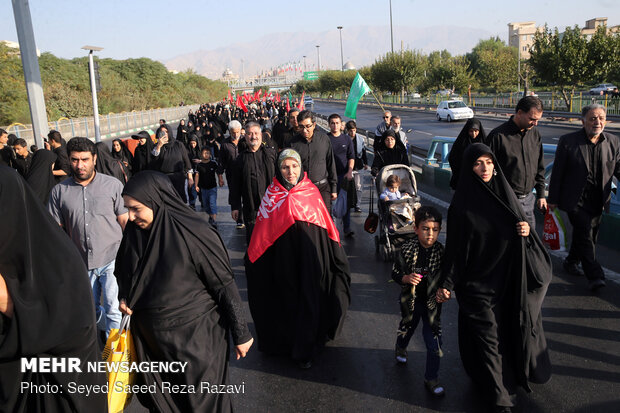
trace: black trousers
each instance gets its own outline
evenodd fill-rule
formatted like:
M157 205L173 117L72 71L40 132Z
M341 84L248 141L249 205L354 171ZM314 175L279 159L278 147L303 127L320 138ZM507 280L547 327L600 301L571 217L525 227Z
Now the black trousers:
M578 207L575 211L568 212L568 217L573 228L571 244L569 254L566 259L567 262L574 263L581 262L585 274L588 280L600 279L604 279L604 272L595 255L595 245L597 241L602 215L603 214L594 214L582 208Z

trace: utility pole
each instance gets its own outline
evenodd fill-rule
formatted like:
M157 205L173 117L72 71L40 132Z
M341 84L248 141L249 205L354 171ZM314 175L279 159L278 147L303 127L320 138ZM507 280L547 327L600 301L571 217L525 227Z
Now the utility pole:
M316 45L317 51L317 58L318 70L320 73L321 69L320 50L320 45Z
M91 89L92 94L93 112L94 121L95 137L95 142L100 142L101 138L99 118L98 108L97 91L97 84L95 74L93 56L93 51L100 51L104 48L93 46L88 46L88 45L81 48L85 50L89 50L89 69Z
M306 57L308 56L304 55L303 56L304 68L304 72L308 71L307 70L306 63Z
M31 16L29 8L28 0L12 0L14 15L16 26L26 88L31 117L34 141L35 145L39 148L44 148L44 144L43 137L47 135L49 128L47 118L46 109L39 66Z
M341 71L344 71L343 53L342 36L342 30L343 26L337 26L338 31L339 29L340 39L341 58Z
M394 47L393 34L392 15L392 2L391 0L389 1L390 15L390 25L391 43L391 52L394 53Z

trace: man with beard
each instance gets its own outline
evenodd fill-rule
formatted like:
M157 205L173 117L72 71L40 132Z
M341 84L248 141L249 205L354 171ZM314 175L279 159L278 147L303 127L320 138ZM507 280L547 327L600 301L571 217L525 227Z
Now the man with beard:
M405 132L402 130L401 125L401 120L400 116L396 115L395 115L391 117L390 122L390 128L394 130L407 150L407 154L409 151L408 139Z
M118 288L114 272L116 254L122 237L122 233L128 218L121 194L124 186L118 179L95 171L95 165L97 161L95 144L87 138L75 137L70 140L66 146L70 161L72 176L54 187L50 195L48 209L55 221L64 229L78 249L87 267L93 293L98 321L109 335L111 328L119 328L121 319L118 297ZM103 300L104 317L102 316L100 304Z
M547 204L545 197L545 168L541 134L536 127L543 114L543 108L541 100L534 96L528 96L521 99L516 106L516 112L510 119L491 131L487 138L488 144L496 156L500 166L510 186L513 190L526 215L530 227L535 228L534 204L541 210L546 210ZM531 191L536 188L536 198Z
M289 111L286 125L284 119L284 114L278 120L274 126L273 131L273 138L277 145L279 151L283 150L284 148L288 146L290 142L294 135L298 132L297 128L298 128L297 116L300 112L298 108L293 108Z
M331 213L331 202L337 198L337 175L332 146L331 142L328 136L321 131L316 129L316 122L313 113L307 110L299 112L297 119L299 126L300 133L293 138L289 146L297 151L301 157L303 168L307 173L309 178L317 187L327 208Z
M7 131L3 129L0 129L0 165L13 166L14 159L15 157L12 148L8 144L8 140L9 136Z
M246 133L247 149L239 154L233 165L233 183L229 183L230 193L231 216L236 222L239 218L239 211L243 210L243 218L246 229L246 240L249 245L256 218L257 212L266 189L273 179L275 172L276 151L263 145L260 125L255 122L249 122L246 126Z

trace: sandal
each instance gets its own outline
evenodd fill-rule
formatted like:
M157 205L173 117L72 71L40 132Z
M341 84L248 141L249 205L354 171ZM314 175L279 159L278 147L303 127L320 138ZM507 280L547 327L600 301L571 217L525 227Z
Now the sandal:
M437 397L441 397L445 395L445 390L443 386L441 385L437 379L433 380L425 380L424 383L427 390L432 396Z

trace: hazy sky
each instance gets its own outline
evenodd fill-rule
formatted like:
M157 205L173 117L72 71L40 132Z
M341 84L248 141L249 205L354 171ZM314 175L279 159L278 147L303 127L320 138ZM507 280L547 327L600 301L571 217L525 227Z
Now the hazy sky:
M346 27L361 25L389 25L389 0L349 0L345 1L323 0L306 1L252 0L185 1L181 3L159 0L31 0L29 4L33 22L37 47L40 51L48 51L59 57L70 58L87 54L80 49L84 44L105 47L99 56L119 59L145 57L161 60L192 51L214 49L271 33L303 32L318 32L335 29L339 25ZM550 27L584 26L585 20L596 17L608 17L610 26L620 24L620 0L614 0L519 0L508 2L504 0L447 0L442 2L423 0L392 0L393 20L394 26L414 26L425 27L444 25L483 28L506 39L508 22L534 21L538 24L548 23ZM0 40L17 40L11 0L0 0L0 11L3 21L0 30Z

